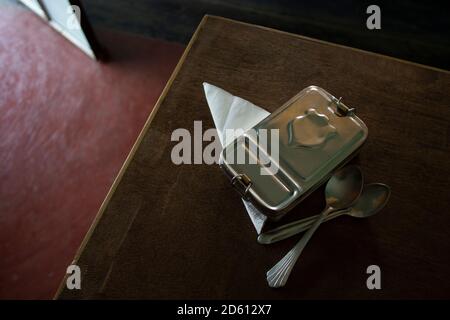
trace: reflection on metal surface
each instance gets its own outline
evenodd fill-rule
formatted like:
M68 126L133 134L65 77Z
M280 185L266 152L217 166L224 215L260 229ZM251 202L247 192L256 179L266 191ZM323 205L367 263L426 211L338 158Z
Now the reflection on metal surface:
M335 127L329 124L329 119L326 115L318 113L316 109L311 108L306 111L304 115L296 117L296 118L288 123L288 144L293 147L317 147L321 145L330 138L335 135L337 131Z
M327 206L314 222L310 229L304 235L296 245L275 265L266 273L267 279L269 286L274 288L283 287L286 283L293 268L298 258L301 254L310 239L327 215L335 211L349 207L358 199L361 193L363 185L363 178L362 173L358 167L354 166L350 166L342 169L335 173L328 182L325 191L326 202Z
M354 114L354 109L346 106L342 102L324 90L316 86L308 86L277 110L250 129L258 133L263 130L270 131L274 129L279 129L279 161L278 170L273 176L265 176L260 174L261 164L249 163L242 164L230 163L224 158L221 165L231 180L234 176L245 173L253 183L246 193L248 200L264 213L276 220L280 218L330 177L334 171L348 161L359 149L366 139L368 134L367 126ZM264 146L257 144L258 151L270 155L271 142ZM222 154L235 151L237 144L231 143L225 147ZM246 157L251 158L248 153Z

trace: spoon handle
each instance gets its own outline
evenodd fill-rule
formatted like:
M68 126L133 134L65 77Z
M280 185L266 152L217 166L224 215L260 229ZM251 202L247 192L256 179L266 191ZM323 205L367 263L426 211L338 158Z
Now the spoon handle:
M318 217L318 215L313 215L313 216L295 221L270 230L259 235L257 239L258 243L263 244L271 244L285 239L309 229L314 222ZM348 213L351 209L346 209L342 210L336 211L330 214L325 217L324 221L328 221Z
M293 268L298 258L312 236L324 219L328 214L335 210L334 208L328 207L320 214L317 219L312 226L289 252L275 265L266 273L266 278L269 286L274 288L283 287L286 283Z

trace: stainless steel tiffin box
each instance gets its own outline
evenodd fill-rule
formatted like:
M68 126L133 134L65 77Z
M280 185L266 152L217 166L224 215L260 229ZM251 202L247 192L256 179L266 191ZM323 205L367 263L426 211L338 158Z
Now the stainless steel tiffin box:
M367 138L368 130L366 126L355 114L355 109L347 106L323 89L316 86L309 86L303 90L274 112L251 129L238 136L222 150L220 161L220 165L230 179L232 184L243 197L253 203L262 213L275 220L280 218L330 177L334 171L343 165L355 155Z

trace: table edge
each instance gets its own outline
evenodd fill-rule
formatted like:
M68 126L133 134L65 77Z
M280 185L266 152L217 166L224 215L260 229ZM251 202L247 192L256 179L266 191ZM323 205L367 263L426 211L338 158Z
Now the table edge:
M81 243L72 261L72 264L76 264L102 216L105 211L123 176L136 152L159 108L166 96L171 86L183 64L193 44L196 40L200 29L202 28L209 16L205 15L202 19L183 53L170 77L156 103L139 134L126 158L112 184L95 217ZM54 299L58 299L65 287L66 280L68 275L66 274L63 278L55 294Z
M439 72L450 74L450 70L443 69L399 58L394 57L387 55L370 51L332 42L327 41L314 38L302 35L280 30L246 22L235 20L228 18L219 16L211 15L205 15L204 19L207 17L239 24L253 27L264 30L287 35L291 36L308 41L315 42L321 44L328 45L340 48L350 49L350 50L371 55L386 59L393 60L397 62L408 64L417 67L428 69Z

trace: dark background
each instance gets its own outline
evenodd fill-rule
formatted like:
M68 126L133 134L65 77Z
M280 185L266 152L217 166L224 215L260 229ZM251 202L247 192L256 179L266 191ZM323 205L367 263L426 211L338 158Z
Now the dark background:
M233 0L137 0L130 1L118 0L83 0L87 14L94 26L102 26L183 43L187 43L204 14L218 15L311 37L358 48L445 69L450 69L449 5L445 2L431 1L354 1L346 0L336 1L328 0L322 1L252 0L241 1ZM367 30L366 25L366 8L371 4L378 4L381 9L381 30Z

